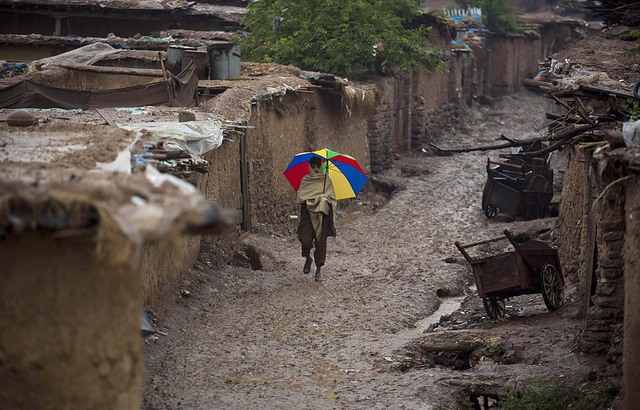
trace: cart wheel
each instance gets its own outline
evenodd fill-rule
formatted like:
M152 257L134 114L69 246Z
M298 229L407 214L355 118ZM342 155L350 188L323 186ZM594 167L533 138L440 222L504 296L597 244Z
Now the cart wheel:
M495 320L501 318L505 316L505 303L503 299L494 298L490 298L484 297L483 302L484 307L490 319Z
M559 308L563 305L564 297L564 286L560 274L556 268L556 267L550 264L546 264L541 268L542 284L542 294L545 304L550 312Z
M497 216L499 212L499 209L494 206L490 204L488 204L484 209L485 214L487 217L488 218L493 218Z

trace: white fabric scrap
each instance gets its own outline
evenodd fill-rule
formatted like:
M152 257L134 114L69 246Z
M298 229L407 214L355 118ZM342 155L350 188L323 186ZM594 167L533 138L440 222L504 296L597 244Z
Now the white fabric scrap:
M145 176L150 183L156 187L159 187L166 182L175 186L183 193L186 195L192 195L196 193L196 188L192 185L171 174L159 172L156 168L151 165L147 165L145 168Z
M635 121L623 123L623 127L622 130L624 142L627 147L640 147L640 120Z

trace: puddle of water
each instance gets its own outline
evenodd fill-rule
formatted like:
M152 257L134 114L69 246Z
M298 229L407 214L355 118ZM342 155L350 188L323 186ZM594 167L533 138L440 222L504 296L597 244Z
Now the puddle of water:
M422 333L432 325L438 323L441 317L445 315L449 315L459 309L466 296L455 297L447 298L443 299L440 306L436 312L429 316L415 323L415 329L411 329Z
M439 322L442 315L449 315L460 308L465 296L460 296L458 297L443 298L439 308L431 315L415 323L415 327L411 328L406 328L400 331L397 335L408 336L415 336L423 334L425 330L429 328L432 325Z
M415 323L415 327L407 328L403 329L397 333L389 335L381 340L377 343L383 351L390 352L403 347L407 344L423 335L424 331L433 324L439 322L441 316L451 314L460 308L465 296L446 298L442 299L441 305L434 313L423 319Z

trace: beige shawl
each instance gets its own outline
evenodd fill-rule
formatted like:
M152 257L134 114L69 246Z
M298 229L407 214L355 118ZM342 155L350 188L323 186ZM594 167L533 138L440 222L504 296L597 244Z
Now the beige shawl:
M316 238L319 238L322 231L322 214L335 218L335 211L337 203L335 192L331 179L322 174L310 173L302 179L297 195L296 202L299 204L306 203L312 223Z

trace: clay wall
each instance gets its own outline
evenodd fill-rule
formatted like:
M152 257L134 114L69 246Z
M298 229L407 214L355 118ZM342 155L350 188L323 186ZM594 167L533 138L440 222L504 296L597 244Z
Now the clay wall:
M471 53L455 53L449 61L443 62L441 67L435 71L429 71L423 68L392 77L382 77L376 81L379 91L375 109L368 122L367 133L371 150L371 169L374 174L390 167L394 154L407 152L412 149L427 147L427 143L440 136L446 128L454 125L462 119L463 105L471 105L474 91L474 69Z
M412 125L410 137L412 149L429 148L428 143L443 135L446 129L458 124L462 117L462 113L467 102L471 101L472 89L463 87L473 83L472 72L468 70L468 62L470 58L470 53L460 52L453 54L451 59L443 63L441 68L433 72L420 71L415 73L414 78L413 107Z
M201 177L198 186L208 200L220 207L235 211L237 214L241 214L242 204L241 173L240 166L240 135L225 137L227 138L220 147L205 154L204 158L210 162L210 171ZM208 254L211 261L215 263L219 263L230 260L240 232L239 225L219 235L202 236L201 249ZM237 223L243 222L239 216ZM194 260L197 256L197 251L193 256Z
M626 226L625 217L625 190L623 184L617 184L604 191L607 186L619 177L615 174L598 170L597 192L601 198L595 203L596 217L596 245L597 249L595 294L591 299L592 304L587 313L587 322L583 342L583 350L590 353L607 353L610 361L618 360L622 353L622 327L624 307L624 262L623 249Z
M295 193L282 173L296 153L326 148L351 155L356 158L367 174L370 167L368 142L366 136L369 113L363 110L353 109L347 110L343 103L343 96L320 90L312 94L288 93L281 98L257 104L252 107L249 125L256 127L247 131L247 150L250 205L252 224L263 223L279 223L290 214L295 212Z
M536 72L541 54L540 38L532 36L506 36L494 34L487 38L487 46L489 50L488 67L485 67L488 82L483 89L485 94L495 97L509 94L517 91L522 88L521 82L524 77L532 77Z
M140 272L142 288L142 300L145 305L154 303L165 285L174 283L185 272L195 264L199 254L201 237L199 236L189 236L178 233L172 233L158 242L151 244L144 245L142 249L142 260Z
M398 122L394 120L398 106L396 103L397 90L400 83L396 77L382 77L376 81L379 89L376 105L374 112L369 119L367 127L367 138L369 142L371 159L371 172L376 173L391 167L394 149L392 145L403 133L402 128L398 129Z
M640 315L638 311L640 304L640 258L640 203L640 181L639 177L635 177L626 184L625 214L624 255L625 311L624 317L623 370L623 382L624 390L623 395L626 409L634 408L640 401L640 391L637 387L640 382Z
M100 408L139 409L141 402L143 370L139 312L141 307L138 265L132 243L103 216L101 231L93 236L76 236L57 238L51 233L35 232L11 235L3 241L0 251L0 336L0 409L75 409Z
M572 239L560 241L559 252L565 279L571 283L577 283L581 298L586 288L585 282L591 278L583 274L587 268L587 252L589 213L589 183L590 155L582 149L571 147L563 151L567 161L562 192L559 218L560 238L570 238Z
M150 304L155 302L163 287L175 283L181 275L193 266L198 258L201 249L207 253L210 260L216 264L230 259L239 233L239 227L234 227L220 235L190 236L179 233L172 233L158 242L143 246L141 270L142 292L144 304ZM220 147L205 154L204 158L210 162L210 172L198 177L198 187L207 200L222 208L233 210L239 213L242 206L240 180L240 149L238 140L223 141Z
M379 172L390 167L393 155L411 150L429 149L428 143L442 136L448 128L458 125L464 120L464 107L470 107L477 98L494 97L516 92L522 88L521 83L523 78L533 76L538 66L538 60L542 56L541 41L538 36L504 36L492 35L486 38L484 46L471 44L471 51L450 53L449 58L435 71L417 69L407 74L379 79L377 83L380 91L375 111L368 124L368 136L371 147L371 164L373 172ZM442 46L450 44L451 34L447 27L435 26L430 33L431 41Z
M626 267L635 264L637 256L625 242L632 242L635 234L627 231L627 221L633 219L628 212L638 201L636 196L639 192L632 193L625 189L625 184L616 184L605 190L608 185L620 177L614 172L595 168L590 151L576 148L564 150L568 165L565 171L559 220L561 241L559 251L565 278L568 283L574 283L577 288L576 300L580 301L582 312L586 317L582 348L585 353L606 354L608 362L621 365L625 292L624 278ZM625 196L633 200L629 205L625 205Z

